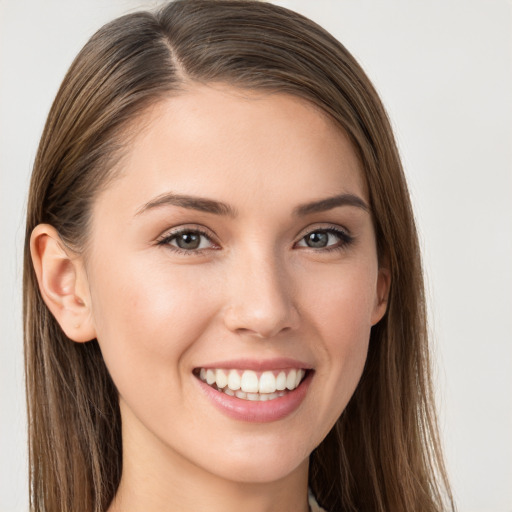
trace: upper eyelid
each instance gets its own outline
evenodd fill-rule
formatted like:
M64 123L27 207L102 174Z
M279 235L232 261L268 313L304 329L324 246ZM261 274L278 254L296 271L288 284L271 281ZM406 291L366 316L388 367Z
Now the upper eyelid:
M294 241L294 245L298 244L304 240L308 235L317 232L326 232L332 234L338 238L343 245L348 244L354 241L354 236L344 229L331 227L329 228L318 228L308 231L295 242ZM327 246L322 249L328 250L330 246Z
M198 256L208 251L216 250L220 249L219 244L207 233L197 227L195 228L183 228L172 231L167 231L161 236L156 239L156 247L166 247L173 252L191 256ZM171 241L175 240L181 233L194 232L208 239L211 246L209 247L197 249L185 249L172 245Z
M173 237L185 232L196 232L208 238L213 241L216 237L216 234L210 229L204 226L198 225L181 225L174 228L169 228L165 230L157 237L157 241L162 240Z
M331 223L327 223L322 225L310 226L301 230L297 236L297 240L299 240L311 233L318 231L334 231L343 233L347 236L351 237L353 236L350 230L343 226Z

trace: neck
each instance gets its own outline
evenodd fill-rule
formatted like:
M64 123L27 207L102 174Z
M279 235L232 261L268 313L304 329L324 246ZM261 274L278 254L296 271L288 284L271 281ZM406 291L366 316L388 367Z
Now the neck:
M252 482L244 481L242 474L240 481L234 481L212 473L184 458L173 450L161 444L151 433L144 429L125 429L123 424L123 472L117 495L107 512L220 512L307 512L308 459L304 460L297 468L283 478L273 481Z

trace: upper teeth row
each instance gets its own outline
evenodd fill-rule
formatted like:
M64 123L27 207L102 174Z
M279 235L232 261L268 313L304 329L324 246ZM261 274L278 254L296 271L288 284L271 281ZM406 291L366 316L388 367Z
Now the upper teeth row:
M259 377L255 371L249 370L239 370L207 369L201 368L199 375L200 379L210 385L216 384L219 389L227 387L233 391L241 390L247 393L272 393L286 389L291 390L295 389L300 383L305 374L304 369L292 369L279 371L276 376L273 371L265 371L261 373Z

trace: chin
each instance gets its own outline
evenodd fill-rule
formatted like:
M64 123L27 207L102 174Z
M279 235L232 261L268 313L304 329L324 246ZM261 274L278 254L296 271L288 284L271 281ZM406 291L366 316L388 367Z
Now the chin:
M287 461L281 460L277 457L268 457L263 461L256 463L247 458L243 461L235 461L231 465L227 459L221 464L211 469L222 479L242 484L267 484L285 479L303 465L309 463L309 458L303 459L299 461L295 459Z
M248 442L227 446L223 453L213 457L208 457L209 461L215 461L215 464L208 463L208 470L222 478L233 482L265 484L281 480L293 473L300 467L309 463L310 451L305 447L298 449L297 444L288 439L281 440L277 447L255 436Z

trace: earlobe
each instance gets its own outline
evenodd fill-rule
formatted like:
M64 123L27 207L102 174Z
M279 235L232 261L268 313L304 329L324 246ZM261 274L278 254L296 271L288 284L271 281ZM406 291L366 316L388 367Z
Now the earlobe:
M32 231L30 243L32 260L43 300L57 321L67 337L77 342L85 342L94 339L96 335L90 308L90 298L88 292L87 278L81 258L65 247L57 231L51 226L47 224L40 224Z
M375 302L372 318L372 325L377 324L383 317L387 310L388 300L391 282L391 271L386 267L380 267L378 272Z

